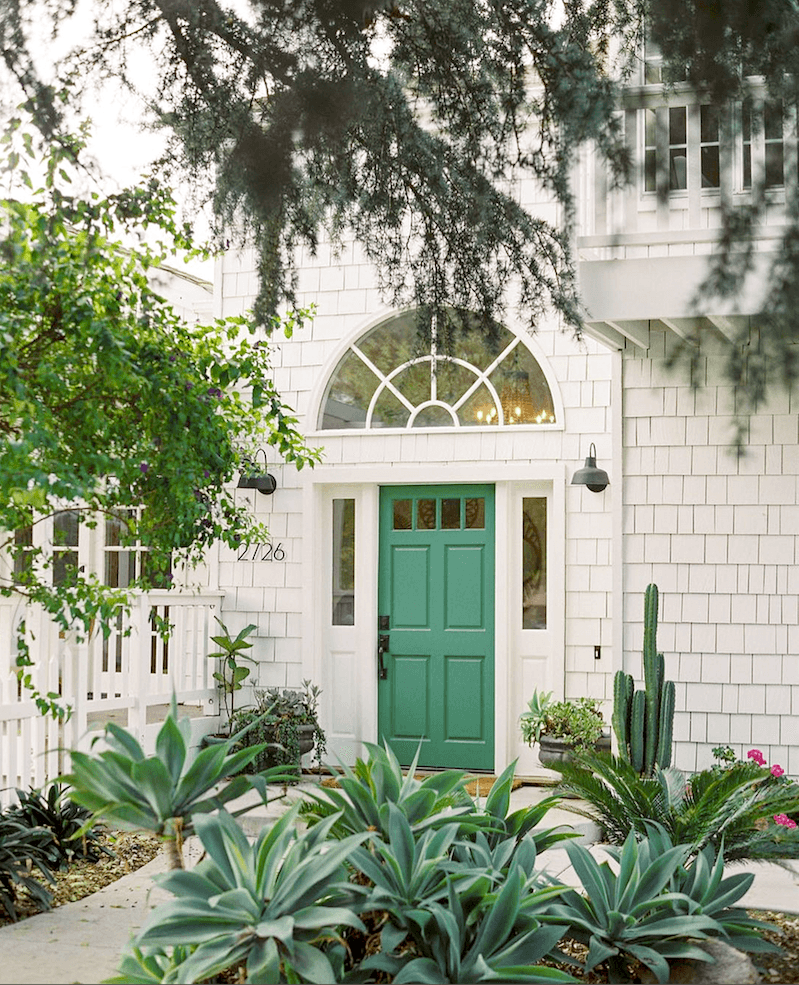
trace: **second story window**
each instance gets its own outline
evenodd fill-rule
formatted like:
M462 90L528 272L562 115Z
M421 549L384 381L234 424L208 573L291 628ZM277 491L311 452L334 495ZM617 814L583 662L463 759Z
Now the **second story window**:
M742 170L742 187L749 190L752 186L753 170L756 181L760 173L765 188L781 187L785 184L784 163L784 115L782 102L758 104L746 99L741 108ZM760 148L762 138L762 151Z
M784 185L783 115L782 102L779 103L767 103L764 107L765 176L765 187L772 187Z
M701 181L701 189L716 189L720 187L720 145L721 115L715 105L686 105L643 109L643 191L652 193L667 185L669 192L685 192L692 183Z
M685 106L669 108L669 190L687 190L687 110Z
M720 161L719 156L720 136L720 116L718 107L703 104L700 108L700 135L702 188L720 188Z
M657 120L655 110L645 109L644 114L644 191L653 192L657 190Z

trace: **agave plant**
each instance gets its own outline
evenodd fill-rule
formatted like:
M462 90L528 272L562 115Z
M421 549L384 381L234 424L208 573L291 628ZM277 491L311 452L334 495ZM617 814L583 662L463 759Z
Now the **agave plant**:
M719 924L725 942L745 952L774 952L780 949L761 936L761 930L774 930L774 925L750 917L746 910L736 906L752 885L754 872L740 872L724 878L725 859L723 849L717 852L711 845L706 845L687 865L674 869L668 888L674 895L672 905L675 914L686 913L684 899L690 900L689 908L691 913L703 913L712 917ZM665 853L672 846L672 841L662 828L650 826L648 834L648 847L652 856ZM607 848L608 853L618 858L617 849Z
M582 885L583 892L569 891L550 907L550 919L569 925L568 936L588 946L583 970L588 972L602 964L606 965L610 981L626 980L626 965L634 958L648 967L660 982L669 982L669 959L684 958L707 961L713 959L695 943L712 936L727 937L724 920L741 928L739 939L744 939L746 927L753 930L758 924L739 922L737 914L725 913L728 903L739 899L743 881L728 883L721 891L720 884L723 863L712 868L709 875L704 868L686 876L682 873L689 858L691 846L673 844L667 833L658 825L648 825L654 836L638 840L634 831L630 832L622 847L608 852L617 861L617 872L606 861L598 862L584 846L570 843L566 847L571 863Z
M405 937L403 932L381 935L382 951L362 961L362 969L378 969L391 975L393 983L432 983L500 981L508 983L525 982L576 982L575 978L560 969L535 964L552 953L567 926L543 922L535 917L536 908L543 912L553 896L562 892L564 887L537 888L532 886L522 866L514 862L495 891L473 893L468 877L461 881L448 878L446 899L428 901L412 915L415 922L414 947L392 950Z
M420 780L415 777L419 749L405 776L399 761L387 742L384 747L365 742L369 754L366 760L357 760L354 769L342 763L338 781L339 787L308 791L309 799L301 808L303 818L310 826L335 815L337 819L332 831L334 838L368 830L377 831L385 840L389 839L389 805L393 804L405 815L415 835L430 827L452 822L470 813L475 805L465 790L466 776L462 771L447 770Z
M71 784L71 799L91 811L94 819L104 818L126 828L151 830L165 838L171 867L183 868L182 842L194 830L194 816L213 811L241 795L253 786L252 778L237 774L264 748L260 744L231 753L232 739L201 749L191 763L188 758L191 722L187 717L178 721L177 704L173 694L170 710L157 736L155 756L146 756L141 746L127 730L111 723L106 726L104 738L109 747L96 755L72 751L72 771L59 779ZM277 782L283 776L278 768L261 776L261 780L273 774ZM250 805L236 812L241 813L255 805Z
M364 929L362 922L350 906L345 861L355 848L370 836L366 831L331 844L327 839L336 820L334 816L299 835L296 828L298 805L294 806L252 844L233 817L224 810L217 816L199 816L196 821L197 834L207 854L191 871L168 871L155 879L175 897L154 908L123 961L123 967L142 976L135 981L152 981L146 975L162 975L155 981L188 983L208 980L230 968L242 967L247 982L303 981L329 984L338 980L321 946L326 940L338 938L342 926ZM179 962L170 950L176 943L185 949Z

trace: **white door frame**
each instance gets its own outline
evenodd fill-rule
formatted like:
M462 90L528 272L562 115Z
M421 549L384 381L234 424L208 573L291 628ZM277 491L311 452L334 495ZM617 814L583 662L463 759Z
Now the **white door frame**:
M518 758L517 774L535 773L537 763L531 750L519 741L518 718L535 686L563 695L565 675L565 464L484 464L480 465L394 465L317 467L304 476L304 516L310 519L303 538L304 629L302 650L303 674L321 686L320 715L328 736L329 758L352 762L364 753L362 741L377 742L377 599L379 532L379 490L381 485L493 483L496 491L495 642L495 771ZM521 501L524 496L548 496L548 630L521 630ZM332 541L332 499L355 499L355 625L331 627Z

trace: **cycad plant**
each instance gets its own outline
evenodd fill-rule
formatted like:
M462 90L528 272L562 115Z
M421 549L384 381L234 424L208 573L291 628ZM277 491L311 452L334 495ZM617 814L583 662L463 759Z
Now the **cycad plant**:
M624 758L586 751L559 767L562 777L559 791L577 796L591 804L587 811L572 804L571 809L600 821L608 844L621 844L632 829L641 837L646 836L649 822L659 823L676 842L689 845L692 856L711 844L717 851L723 846L727 861L755 859L774 860L799 857L799 829L775 823L775 818L799 812L799 785L755 763L738 762L724 769L712 767L688 776L674 767L656 768L652 777L641 776Z

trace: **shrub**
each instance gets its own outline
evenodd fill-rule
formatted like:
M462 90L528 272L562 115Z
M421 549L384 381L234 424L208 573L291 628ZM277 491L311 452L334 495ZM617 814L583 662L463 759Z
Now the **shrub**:
M92 816L91 811L72 800L66 787L58 783L51 783L45 792L32 788L27 792L17 789L18 805L8 809L7 816L15 818L27 828L43 828L50 832L53 840L52 850L55 862L61 867L65 867L78 855L90 861L97 861L102 853L108 855L114 854L100 843L98 832L86 828Z
M50 909L52 895L43 883L35 877L34 870L38 871L46 882L53 883L53 870L56 866L53 837L48 830L39 826L31 827L17 818L6 813L0 815L0 905L12 920L17 920L17 891L23 887L42 909Z

